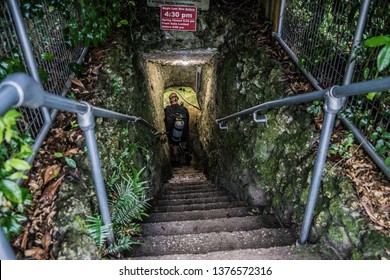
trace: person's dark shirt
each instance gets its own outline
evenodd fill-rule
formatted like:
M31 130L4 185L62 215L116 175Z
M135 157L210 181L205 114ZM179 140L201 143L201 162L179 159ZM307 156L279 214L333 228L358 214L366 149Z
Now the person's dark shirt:
M184 122L185 122L183 130L183 134L181 140L183 142L187 140L189 128L189 114L187 108L183 106L176 103L168 106L164 109L165 115L165 116L164 120L168 137L171 140L172 133L174 128L175 118L176 113L177 113L181 114L184 118Z

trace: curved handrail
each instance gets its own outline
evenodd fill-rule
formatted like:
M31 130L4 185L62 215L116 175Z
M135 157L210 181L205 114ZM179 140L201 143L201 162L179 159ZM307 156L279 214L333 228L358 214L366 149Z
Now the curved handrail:
M223 124L230 120L240 117L256 113L263 110L280 107L288 105L294 105L317 100L324 99L326 94L330 90L328 89L321 90L302 94L271 101L254 106L221 118L217 119L216 122L218 124ZM333 92L333 96L338 98L364 94L375 91L382 91L390 89L390 77L386 77L384 78L351 84L350 85L338 86L334 87Z
M316 159L313 170L310 188L303 219L299 241L300 244L305 244L308 238L314 213L314 210L318 195L329 146L332 133L337 113L343 108L344 101L344 97L388 90L390 90L390 77L387 77L379 79L341 86L334 86L328 89L275 100L258 105L216 120L217 123L221 129L227 129L226 121L239 117L252 114L255 121L260 122L257 117L258 111L289 105L298 104L321 99L325 99L324 109L325 113L321 133L320 141L318 147ZM382 160L378 166L383 171L386 176L390 178L390 172Z
M49 108L79 114L85 114L88 110L88 105L71 99L53 94L45 91L42 86L25 73L17 73L8 76L0 85L0 90L4 93L2 94L4 100L0 105L0 115L2 115L11 107L15 107L24 106L32 108L38 108L43 106ZM153 135L159 134L155 127L141 117L131 116L113 111L98 107L92 106L93 115L97 117L108 118L125 121L134 122L132 123L138 122L152 130Z

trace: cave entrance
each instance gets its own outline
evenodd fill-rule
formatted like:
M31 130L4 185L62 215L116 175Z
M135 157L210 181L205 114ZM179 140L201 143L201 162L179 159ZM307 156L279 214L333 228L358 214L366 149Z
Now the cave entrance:
M212 137L203 128L211 126L204 124L212 122L214 126L215 115L216 69L216 58L217 53L216 49L199 49L197 50L183 50L151 53L143 54L143 62L148 89L155 117L154 123L159 131L165 131L164 116L164 107L169 104L168 96L174 88L177 93L182 94L179 103L182 101L189 111L190 115L190 149L193 155L195 165L201 166L204 161L203 145L202 140ZM167 143L164 147L166 156L169 156L169 148ZM187 99L188 103L183 99Z

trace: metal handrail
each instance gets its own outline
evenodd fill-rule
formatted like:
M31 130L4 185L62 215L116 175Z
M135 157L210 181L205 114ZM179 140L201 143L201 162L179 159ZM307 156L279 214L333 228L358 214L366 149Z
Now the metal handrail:
M22 73L17 73L8 76L0 85L0 89L4 98L0 106L0 115L2 115L11 107L25 106L31 108L39 108L43 106L53 109L79 114L85 114L89 109L90 105L76 101L72 99L56 95L45 91L39 84L26 74ZM131 116L113 111L102 108L91 106L95 117L109 118L119 120L133 122L133 123L138 122L151 129L153 133L157 132L157 129L143 118L135 116Z
M256 122L258 112L264 110L289 105L294 105L316 100L325 99L324 109L325 113L318 150L313 170L312 178L304 216L302 224L300 236L298 242L300 244L305 244L308 238L314 214L314 210L318 195L327 155L334 126L337 114L343 107L343 101L344 97L365 94L369 92L377 92L390 90L390 76L384 78L340 86L334 86L328 89L280 99L264 103L241 111L216 120L216 122L221 129L227 129L226 121L251 114ZM385 168L381 168L384 172L390 179L390 174L389 170Z
M254 106L221 118L217 119L216 122L218 124L222 124L228 121L239 117L243 117L252 114L256 113L263 110L285 106L289 105L293 105L320 100L324 98L329 89L325 89L317 91L302 94L295 96L287 97L276 100L271 101ZM334 88L333 93L334 97L338 97L338 98L351 96L365 94L372 91L379 91L388 90L390 82L390 77L385 77L385 78L362 82L342 86L338 86Z
M105 186L99 158L94 128L95 124L94 117L100 117L126 121L134 123L138 122L152 130L154 136L161 134L148 122L140 117L128 115L93 106L85 102L79 102L71 99L46 92L40 84L28 75L23 73L16 73L9 76L0 83L0 100L3 100L0 104L0 116L4 115L10 108L14 107L25 106L31 108L39 108L44 107L56 110L65 111L77 114L79 126L84 132L88 155L91 165L91 169L98 201L100 212L104 225L111 225L111 220ZM9 253L10 249L9 244L2 239L0 241L0 248L8 254L0 255L0 258L13 259L15 255ZM110 243L114 242L114 235L111 229L108 241ZM1 231L0 237L3 236Z

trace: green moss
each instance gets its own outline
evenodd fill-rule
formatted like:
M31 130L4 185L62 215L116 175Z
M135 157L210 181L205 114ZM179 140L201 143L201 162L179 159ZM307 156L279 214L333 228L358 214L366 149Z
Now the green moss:
M300 202L302 204L306 204L307 202L310 190L310 188L306 188L302 190L301 189Z
M87 229L86 226L85 221L80 215L76 215L75 217L75 221L78 225L78 227L82 232L87 233Z
M282 201L280 197L276 196L275 195L272 199L272 207L277 208L282 205Z
M342 252L344 252L344 254L348 255L351 250L353 249L352 244L344 227L340 226L330 226L327 233L327 238L336 249Z
M351 259L354 260L362 260L363 258L362 253L357 250L356 249L352 251L351 255Z
M354 245L356 247L360 245L360 233L361 229L356 221L356 219L347 214L345 214L341 217L342 221L343 226L344 225L349 237L349 238Z
M383 258L390 259L390 238L385 236L379 232L375 230L368 230L364 236L363 239L362 245L363 259L379 259Z

